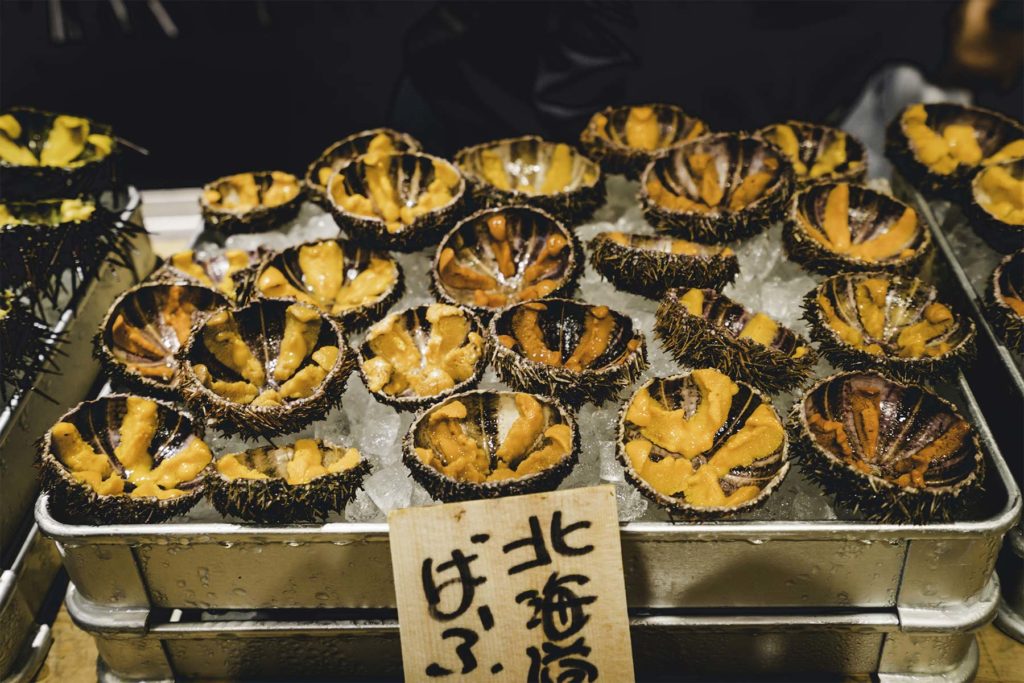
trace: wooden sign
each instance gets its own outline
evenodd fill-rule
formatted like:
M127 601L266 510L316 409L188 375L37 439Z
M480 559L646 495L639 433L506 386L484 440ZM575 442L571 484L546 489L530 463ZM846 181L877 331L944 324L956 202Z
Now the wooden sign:
M489 500L396 510L389 515L390 541L397 599L404 671L407 681L567 681L582 683L599 680L618 683L634 681L614 487L602 486Z

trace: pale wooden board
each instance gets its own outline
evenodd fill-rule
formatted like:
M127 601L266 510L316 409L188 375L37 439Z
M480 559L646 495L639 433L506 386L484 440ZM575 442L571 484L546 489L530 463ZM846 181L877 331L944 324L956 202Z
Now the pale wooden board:
M553 571L561 578L580 574L590 580L584 584L563 582L559 595L593 596L596 600L581 607L589 619L579 631L553 642L565 647L582 636L590 650L584 659L596 668L600 680L627 683L634 680L614 487L602 486L481 501L397 510L388 515L404 669L408 681L528 681L531 663L528 647L542 648L545 638L543 624L531 629L526 626L536 611L526 600L517 604L517 596L534 589L540 597ZM468 565L473 577L486 577L486 581L476 586L472 604L459 616L443 622L431 617L424 589L424 561L432 559L430 574L438 586L458 575L455 567L439 571L437 566L452 559L454 550L478 557ZM533 546L516 547L504 553L503 546L531 535L530 516L536 517L552 562L509 575L510 569L536 557ZM475 670L465 674L455 647L462 642L458 637L442 639L442 632L451 627L471 629L480 639L470 648L477 662ZM552 517L561 512L563 529L577 522L590 521L590 528L579 528L566 534L563 541L570 547L594 546L586 555L558 554L552 542ZM453 613L463 596L460 583L440 588L438 611ZM449 675L432 677L426 674L432 663L454 672ZM478 609L487 605L495 622L488 630ZM548 669L554 681L563 669L556 663Z

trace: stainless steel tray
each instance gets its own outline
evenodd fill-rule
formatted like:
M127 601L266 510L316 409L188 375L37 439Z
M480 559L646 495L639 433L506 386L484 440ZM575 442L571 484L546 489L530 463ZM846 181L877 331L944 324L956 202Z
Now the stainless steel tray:
M1003 632L1024 644L1024 529L1017 527L1007 534L999 571L999 575L1002 581L1002 599L996 619L996 624Z
M52 617L47 608L54 591L62 595L67 581L57 579L61 572L61 558L54 543L43 537L34 524L30 529L15 560L0 575L0 680L30 680L38 669L50 644L49 623Z
M991 620L996 610L998 589L993 579L976 601L940 611L891 609L871 611L821 612L728 611L714 612L665 611L631 615L631 633L638 680L702 680L757 671L759 677L834 674L877 674L881 681L971 681L977 669L978 655L973 632ZM96 638L101 660L99 668L102 681L196 679L243 679L298 680L306 678L349 680L401 680L401 661L398 626L393 612L368 615L334 612L215 614L194 611L159 614L144 610L112 610L88 602L70 586L65 604L75 624Z
M3 483L3 494L0 498L0 557L17 550L13 547L30 523L32 504L38 491L34 444L41 434L67 409L88 396L101 369L93 355L92 338L108 308L118 294L134 283L134 274L127 269L109 262L103 264L95 275L73 293L66 309L58 313L54 328L65 340L53 361L61 372L40 374L34 385L53 400L49 400L35 392L28 392L14 398L10 404L0 408L0 479ZM147 236L142 234L133 239L132 264L135 272L145 275L153 269L155 261ZM121 221L139 223L139 194L132 187L127 209Z

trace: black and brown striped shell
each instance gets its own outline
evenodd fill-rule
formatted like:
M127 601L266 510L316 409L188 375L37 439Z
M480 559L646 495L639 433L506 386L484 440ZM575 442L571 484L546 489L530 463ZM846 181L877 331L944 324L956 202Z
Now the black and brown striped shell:
M568 144L551 142L536 136L524 136L493 141L465 148L457 152L455 161L469 183L473 199L478 205L489 208L516 205L526 205L541 209L571 226L577 225L589 218L604 201L606 192L605 179L598 164ZM552 169L566 171L560 178Z
M653 158L667 149L710 132L705 122L688 114L680 107L670 104L609 106L593 115L580 136L581 145L588 157L598 162L606 173L623 174L628 178L636 180ZM658 128L657 143L651 148L631 146L627 132L629 119L634 110L649 111L648 115L656 121Z
M1005 257L994 270L989 282L986 298L986 313L1007 346L1018 353L1024 353L1024 249Z
M418 152L383 154L368 165L367 157L359 158L342 167L329 181L327 189L328 208L338 226L348 237L365 246L380 249L407 252L414 251L434 243L445 227L462 215L466 198L466 182L455 165L445 159ZM371 189L373 179L380 164L386 164L387 183L394 191L396 204L401 208L414 207L434 188L443 187L451 197L441 206L435 206L406 222L399 218L386 218ZM352 212L343 206L344 197L366 196L372 209L370 214Z
M761 390L771 394L793 389L808 380L818 356L802 336L779 324L770 346L739 336L746 325L756 314L728 297L711 289L702 289L702 311L700 315L692 314L682 299L687 290L673 289L666 293L656 314L655 335L677 362L692 367L714 367L732 377L749 383Z
M922 193L954 201L961 201L978 166L974 164L959 163L949 174L938 173L923 162L911 145L907 131L909 114L917 107L924 107L926 125L941 135L949 125L967 125L974 129L974 137L981 150L982 156L987 159L1012 142L1024 139L1024 124L996 112L978 107L951 103L911 104L902 110L887 127L885 153L897 171Z
M793 165L795 180L798 186L818 182L863 182L867 174L867 155L863 144L855 137L839 129L824 125L791 120L783 123L770 125L760 129L757 134L780 149L790 160ZM840 156L829 167L831 154ZM791 139L785 129L792 133Z
M290 173L275 170L238 173L216 179L204 185L200 199L201 214L207 226L225 235L240 233L254 233L270 231L285 224L297 215L304 199L304 193L300 180ZM254 203L245 200L241 206L232 206L235 200L250 189L255 191Z
M648 366L645 336L634 328L630 317L605 306L595 306L569 299L545 299L519 303L508 307L492 318L489 329L493 351L492 363L499 377L514 389L558 398L574 407L588 402L600 405L607 400L615 400L622 390L631 386ZM605 322L611 323L605 342L591 351L587 345Z
M176 386L177 352L186 341L193 325L205 314L229 305L229 301L214 290L183 281L176 283L144 283L122 293L109 308L94 341L95 350L107 373L114 379L135 391L173 400L177 397Z
M998 201L997 197L992 197L985 187L987 181L997 174L1006 174L1018 184L1018 189L1024 186L1024 152L1020 158L988 165L977 172L971 182L969 195L964 202L965 208L971 227L994 249L1002 253L1009 253L1024 248L1024 222L1013 222L997 216L992 211L992 203ZM1024 189L1016 190L1007 188L1007 199L1014 200L1018 207L1024 206ZM1022 210L1017 208L1018 214Z
M741 133L717 133L698 138L677 146L650 163L641 176L640 200L646 218L656 230L705 244L728 242L759 233L780 216L790 197L793 186L793 171L788 159L774 146L755 136ZM706 176L715 178L714 185L721 193L720 200L708 205L704 191ZM686 209L674 204L686 204Z
M481 447L490 459L492 469L498 464L497 452L520 413L516 403L517 392L475 390L455 395L417 415L403 441L403 461L410 471L412 478L424 487L435 500L450 502L493 498L554 490L568 475L580 460L580 437L574 416L571 411L554 398L532 395L542 408L544 430L555 425L565 425L570 429L571 449L558 462L545 469L522 476L492 481L472 482L450 476L423 461L416 453L417 448L435 449L426 437L426 430L431 421L431 417L457 400L466 407L466 417L459 421L466 436ZM530 447L542 447L546 438L542 432Z
M913 523L943 522L953 519L980 486L984 475L983 454L975 431L954 406L925 388L899 382L873 372L848 372L832 376L814 385L794 407L788 426L793 443L800 448L801 469L821 485L844 509L880 522Z
M583 250L574 234L555 218L541 210L530 207L509 207L479 211L461 221L441 241L436 251L432 272L432 286L439 299L447 303L466 306L483 318L508 305L529 299L570 295L584 266Z
M670 495L660 492L637 471L627 451L626 445L635 439L644 439L642 428L627 418L630 407L644 390L667 411L681 410L679 420L690 420L703 400L702 392L691 371L673 376L652 378L640 385L619 412L617 427L617 458L624 467L626 479L646 497L672 514L686 520L707 520L718 519L749 511L762 505L782 482L789 470L787 436L783 433L780 445L771 452L755 459L750 465L730 468L718 481L723 493L728 496L742 487L755 486L759 489L755 497L735 505L699 505L689 502L681 491ZM711 448L690 459L695 470L708 463L727 441L745 427L751 415L763 404L770 409L781 427L781 420L771 402L752 387L742 382L736 382L737 392L733 397L723 425L715 435ZM651 441L651 455L658 459L687 457ZM713 370L701 370L697 372L717 372Z
M39 447L41 487L51 495L51 508L64 522L96 524L156 523L187 512L204 496L205 480L209 470L205 469L191 481L177 484L176 488L185 491L184 495L163 499L152 497L131 497L128 493L130 484L126 484L126 493L119 495L98 494L91 486L78 480L58 457L51 429L42 436ZM115 450L120 440L121 423L127 410L128 394L110 394L100 398L80 403L62 416L56 423L67 422L75 425L83 440L96 451L109 459L114 473L126 478L125 468L116 457ZM156 465L177 454L194 439L201 439L204 432L201 421L194 421L169 403L154 401L157 405L157 427L148 451Z
M797 192L792 198L784 219L783 240L787 257L811 272L826 275L847 271L866 271L885 270L890 272L913 274L920 270L933 249L931 232L913 208L898 199L863 186L847 184L849 195L848 221L851 243L857 245L885 237L907 211L913 212L917 219L912 235L905 241L900 252L882 259L870 259L842 253L823 241L812 236L811 229L828 238L824 227L828 197L840 184L820 183Z
M819 343L819 349L835 366L845 369L877 369L900 378L929 380L952 373L968 364L975 354L975 325L971 320L940 300L934 287L916 278L893 275L885 272L861 273L842 273L824 280L805 300L805 318L810 325L812 338ZM948 328L923 342L918 354L904 348L914 340L905 338L906 344L901 344L903 337L934 323L942 324L948 320ZM872 304L872 287L884 298L883 306L877 307ZM872 315L880 307L883 315L880 321L873 321Z
M211 421L222 433L239 435L247 439L259 439L298 431L315 421L324 418L331 409L340 403L345 383L355 364L355 356L347 344L345 335L340 323L308 306L275 300L259 300L237 309L223 309L206 317L195 327L187 343L179 350L178 387L191 413ZM211 379L232 382L244 381L241 375L217 360L205 342L205 330L218 321L217 314L222 311L236 324L241 338L263 369L264 383L255 388L261 392L280 389L280 384L272 378L278 360L286 323L287 311L290 306L299 306L314 311L321 327L311 353L306 354L292 376L315 363L311 355L324 347L332 346L338 349L336 360L312 394L303 398L283 399L280 404L253 406L227 398L210 389L197 374L196 365L204 365L209 372Z
M304 182L309 198L326 210L330 210L327 195L327 182L330 176L337 172L341 167L367 153L373 140L381 136L387 137L393 150L397 152L418 152L423 150L420 142L408 134L387 128L375 128L354 133L331 144L308 166L304 178Z
M733 281L739 271L738 257L730 247L699 244L664 235L651 235L611 232L600 232L589 244L591 265L618 289L656 300L660 299L666 290L678 287L699 287L720 290Z
M230 478L221 473L214 464L207 478L207 490L214 507L223 515L266 524L290 524L300 522L323 521L331 512L340 513L355 495L364 479L372 469L369 461L362 457L355 466L340 472L328 472L305 483L290 484L287 479L287 469L295 454L295 443L264 446L233 454L242 465L264 474L267 478ZM328 452L322 463L327 466L339 459L346 449L317 441L317 449Z
M287 285L307 296L301 300L317 307L324 313L339 320L347 332L357 331L378 320L400 299L405 290L404 277L400 264L387 252L366 248L353 241L340 238L307 243L291 247L277 253L263 263L254 279L254 297L296 300L296 297L277 296L267 289L266 275L271 269L275 269L282 274ZM303 269L303 250L321 248L332 243L336 246L341 258L336 272L339 276L339 290L329 302L325 293L318 294L318 279L316 274ZM387 263L381 267L391 270L390 284L376 296L364 303L352 306L339 306L337 302L338 294L367 272L371 265L379 260Z

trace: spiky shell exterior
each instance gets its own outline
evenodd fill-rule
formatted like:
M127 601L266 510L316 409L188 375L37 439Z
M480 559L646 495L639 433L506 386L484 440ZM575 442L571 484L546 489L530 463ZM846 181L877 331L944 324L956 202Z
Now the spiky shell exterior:
M305 484L291 485L281 478L255 479L228 479L212 467L206 481L209 496L215 508L224 515L265 524L283 524L322 521L333 512L342 512L349 501L353 498L372 468L368 460L362 459L356 466L343 472L326 474Z
M1018 353L1024 354L1024 317L1020 316L1005 302L1004 297L1007 293L1001 280L1002 274L1010 269L1015 269L1018 275L1024 271L1024 249L1007 256L1003 259L994 271L988 285L986 294L985 311L989 319L1008 347ZM1022 281L1021 289L1017 294L1024 293L1024 281Z
M980 237L991 247L1001 253L1007 254L1024 248L1024 225L1007 223L989 212L979 201L979 196L983 191L980 187L982 175L987 169L982 169L974 175L962 204L971 226ZM1024 178L1024 157L995 165L1005 168L1018 179Z
M664 347L677 362L686 366L715 368L735 379L739 379L769 394L775 394L797 388L809 379L817 357L810 345L798 335L793 333L797 341L807 348L806 354L798 359L773 347L765 346L748 339L740 339L731 335L720 325L714 323L701 316L692 315L679 300L679 290L668 290L656 314L655 333Z
M415 218L411 224L396 232L389 231L383 219L353 213L340 206L328 192L329 210L340 229L352 240L363 246L384 250L406 252L416 251L436 242L446 226L456 221L466 212L467 182L454 164L438 157L418 152L396 155L402 158L414 158L418 163L426 161L451 165L459 177L459 183L451 199L446 205L431 210ZM340 173L353 168L353 164L348 164Z
M0 401L5 404L17 394L32 389L39 372L52 372L58 369L54 361L54 354L62 340L53 330L30 303L35 297L22 295L23 289L16 292L0 290Z
M973 321L954 312L962 321L966 321L968 330L963 338L946 353L936 357L902 358L896 356L872 354L844 342L837 333L825 320L817 300L818 293L833 279L844 277L848 274L840 274L824 282L806 295L803 304L804 313L803 318L809 325L811 338L818 343L818 349L834 366L847 370L861 370L874 369L903 381L930 381L937 377L946 377L954 375L958 369L969 366L976 355L976 329ZM886 273L865 273L865 276L886 277Z
M280 227L296 217L305 198L302 184L296 179L299 186L299 191L296 196L283 203L273 206L259 205L243 212L228 211L210 205L206 198L206 190L212 188L228 180L232 176L225 176L212 181L204 186L200 199L201 213L206 226L224 235L266 232ZM274 171L256 171L251 174L259 179L269 177Z
M333 333L339 353L337 362L311 396L291 401L278 406L273 405L252 407L226 399L204 386L196 375L191 358L193 348L201 342L204 319L194 323L188 342L179 349L177 377L178 391L191 412L214 425L220 432L250 440L264 439L295 432L324 417L335 407L340 405L346 382L356 363L355 354L347 344L344 331L337 321L327 316L321 316ZM280 317L289 302L273 300L250 303L246 308L253 306L274 306L280 304Z
M569 190L547 195L526 193L515 190L502 190L467 170L466 159L479 150L500 144L533 143L544 143L543 139L537 136L526 136L489 142L459 150L453 159L466 178L473 203L480 209L525 205L540 209L572 227L585 223L605 201L606 195L605 177L597 164L597 178L594 183Z
M927 195L956 202L962 199L977 166L960 164L949 174L936 173L918 159L911 146L903 124L904 108L898 113L886 128L885 154L899 173L917 189ZM1002 114L984 108L948 103L925 104L929 119L934 115L945 119L970 120L977 133L979 125L984 128L983 154L990 139L996 141L992 146L1002 146L1017 138L1024 137L1024 125ZM996 149L987 150L986 156L994 153Z
M621 174L632 180L638 180L645 168L661 150L647 150L614 143L599 134L595 114L580 135L580 142L584 152L587 156L600 164L604 172L610 174ZM703 121L687 114L679 106L668 104L649 104L644 106L652 108L657 112L659 121L665 118L674 118L682 133L675 144L686 139L695 126L701 125L700 135L711 132ZM622 109L630 109L629 106L609 106L599 112L610 124L615 112Z
M833 171L816 178L801 176L794 172L794 181L797 187L823 182L838 183L836 182L863 183L867 177L867 152L862 142L853 135L829 126L801 121L788 120L781 124L775 124L763 127L755 133L769 144L773 144L769 134L780 125L786 125L793 129L797 136L803 156L802 160L806 164L812 164L817 152L825 138L834 136L838 133L843 133L845 140L845 150L847 161L842 169Z
M415 453L415 436L418 425L430 414L431 409L420 412L415 418L403 440L403 462L409 470L412 478L423 487L433 499L445 502L456 502L495 498L554 490L569 474L579 461L581 446L579 430L571 412L556 399L547 397L536 397L542 402L553 406L558 412L563 422L569 425L573 434L571 452L552 467L520 478L489 482L475 483L456 480L423 463ZM473 394L494 393L481 390L475 390L450 397L454 399Z
M855 515L883 524L927 524L953 521L978 502L984 481L986 465L976 434L972 433L975 449L975 468L971 474L954 486L928 489L903 487L879 477L856 470L818 447L807 423L806 412L802 408L808 396L819 387L849 373L841 373L824 379L813 386L795 404L786 425L794 455L802 472L834 499L839 507ZM934 397L949 409L957 413L954 406L939 397Z
M117 186L120 149L118 139L108 125L89 120L90 132L108 135L113 141L110 153L97 159L73 166L21 166L0 159L0 200L25 200L86 195L97 195L103 191ZM40 149L44 140L44 131L48 132L54 119L61 114L25 107L12 107L2 113L14 115L22 123L22 128L38 139Z
M578 372L532 360L498 341L499 334L498 325L514 312L515 306L510 306L490 320L489 329L492 351L491 362L501 380L518 391L557 398L575 409L585 403L592 403L599 406L610 400L615 401L623 390L632 385L649 366L647 358L646 339L642 333L634 332L633 338L639 340L638 348L627 352L624 361L598 368L586 368ZM587 306L574 300L550 299L537 300L546 304ZM627 317L620 313L614 312L618 316Z
M591 265L618 289L656 300L660 299L666 290L679 287L694 287L714 289L719 291L734 280L739 271L739 262L734 252L720 252L710 256L693 256L625 246L611 239L602 233L589 242Z
M341 165L358 157L365 153L370 141L379 134L387 135L393 142L397 151L422 152L422 144L411 135L388 128L375 128L354 133L330 145L308 166L303 181L308 198L326 211L330 211L330 202L325 186L320 183L317 177L320 168L333 168L336 161Z
M749 512L764 505L770 495L782 484L790 469L788 436L784 434L780 457L781 463L778 470L761 490L755 498L736 506L696 506L686 503L685 499L668 496L657 491L635 471L625 450L626 438L626 415L633 398L632 395L621 407L618 413L616 436L616 458L623 467L625 479L633 486L638 489L645 498L666 509L673 518L682 521L697 522L727 519L739 514ZM777 413L769 400L751 385L746 385L749 390ZM649 385L652 380L637 388L637 392Z
M491 353L491 341L479 319L470 310L460 306L470 323L471 332L476 332L483 340L483 348L472 375L450 388L431 396L420 396L416 395L398 396L381 391L371 391L363 366L372 356L369 347L369 342L365 341L359 348L358 372L363 383L367 390L377 401L401 411L419 411L441 402L452 396L475 388L479 383L486 369ZM403 315L408 317L419 312L418 309L426 310L430 305L426 305L395 312L394 316Z
M656 231L669 234L703 244L720 244L752 236L761 232L782 215L794 187L792 167L787 159L773 146L753 136L739 135L738 139L755 139L779 159L780 169L779 178L764 194L740 209L709 213L673 210L662 206L649 197L647 186L648 181L658 165L676 152L670 151L649 164L641 176L640 202L646 219ZM714 134L683 144L680 148L712 138L716 139L735 134Z
M787 257L810 272L828 276L843 272L883 271L912 275L921 271L933 251L933 241L930 229L922 220L918 220L920 238L911 253L880 261L866 261L832 251L808 234L801 215L800 204L807 191L817 192L832 185L829 183L821 183L793 195L783 221L783 243ZM864 187L852 186L853 191L878 196L878 201L890 202L894 205L904 205L898 200L882 195Z
M127 495L100 495L90 486L75 479L53 452L52 431L48 429L38 443L38 460L41 488L50 494L50 508L62 520L75 523L102 524L141 524L161 522L187 512L203 497L210 466L204 469L188 492L181 496L161 500L154 498L133 498ZM177 426L200 439L203 434L202 425L189 419L171 404L157 400L159 410L174 414L178 419ZM75 413L94 404L126 400L126 394L111 394L99 399L81 402L62 416L57 422L72 421Z

